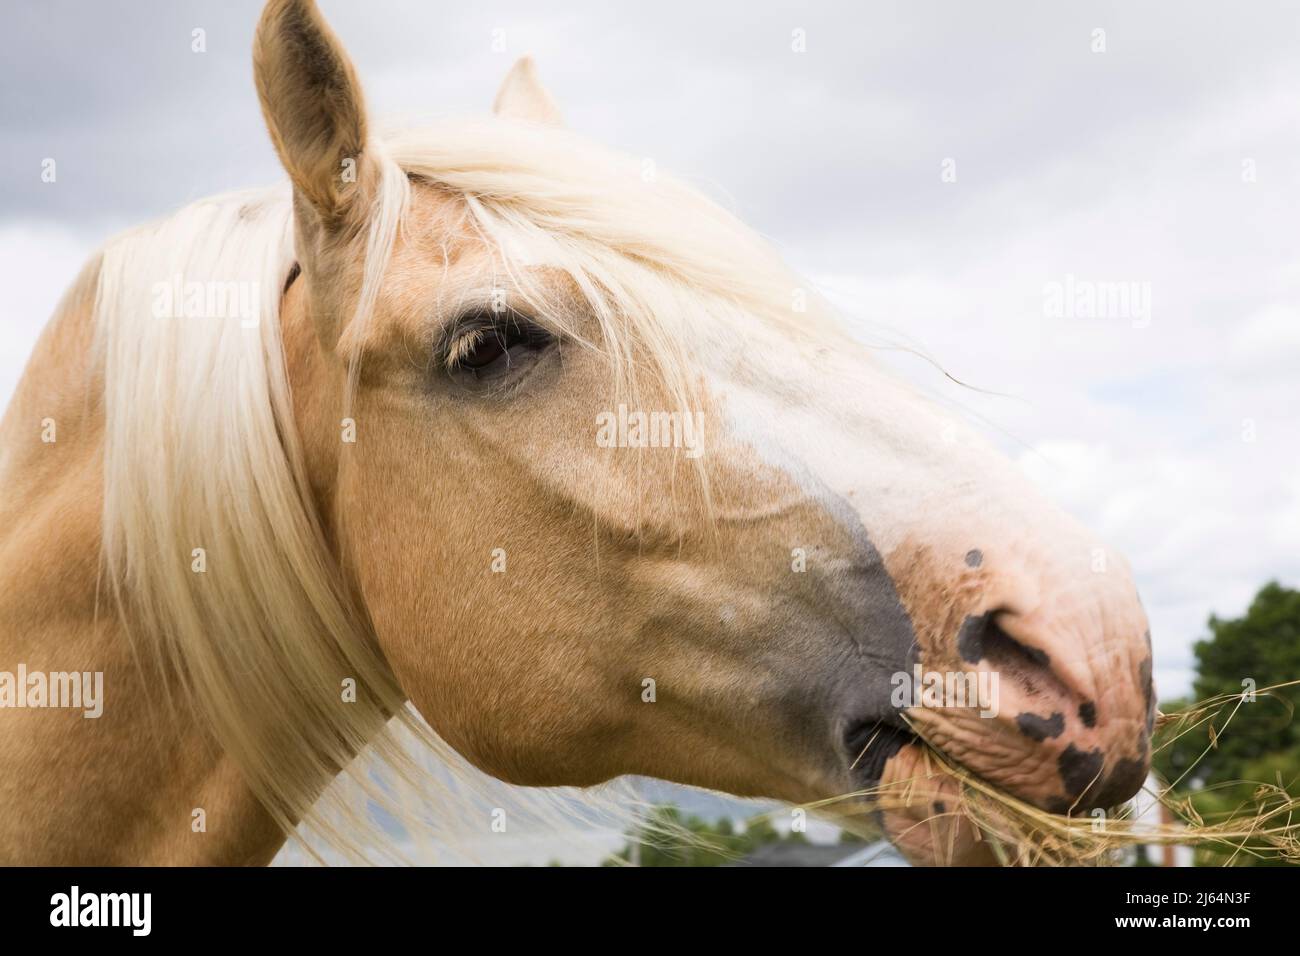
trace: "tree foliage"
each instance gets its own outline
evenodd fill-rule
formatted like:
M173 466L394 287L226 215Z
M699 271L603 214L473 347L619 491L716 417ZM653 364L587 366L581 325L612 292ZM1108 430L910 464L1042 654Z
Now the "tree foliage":
M1198 813L1213 814L1251 805L1258 783L1278 784L1294 796L1300 795L1300 724L1292 716L1300 697L1299 686L1248 697L1250 691L1300 679L1300 591L1285 588L1274 582L1263 586L1241 618L1221 619L1213 615L1208 622L1210 636L1195 645L1196 671L1194 698L1200 702L1220 695L1248 695L1226 705L1214 719L1179 738L1156 753L1156 768L1182 794L1189 795ZM1171 713L1187 706L1187 700L1167 702L1162 709ZM1213 854L1202 853L1202 862L1216 862ZM1250 863L1250 858L1237 858L1234 863Z

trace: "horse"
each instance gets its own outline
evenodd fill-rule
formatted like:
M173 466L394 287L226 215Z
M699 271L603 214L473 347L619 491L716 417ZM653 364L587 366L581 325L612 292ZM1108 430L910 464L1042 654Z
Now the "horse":
M0 669L0 863L265 865L363 755L396 753L394 726L439 742L489 777L525 788L588 787L635 774L803 807L904 782L916 798L880 812L882 829L916 863L989 863L980 834L939 812L958 782L928 759L936 753L997 789L1055 814L1117 805L1138 791L1148 770L1154 705L1149 628L1128 564L1040 493L975 431L889 372L764 239L697 190L570 132L528 58L511 69L488 117L376 132L350 58L311 0L269 0L256 27L252 63L261 110L287 184L202 200L108 241L75 279L40 338L0 427ZM896 694L925 673L997 682L996 706ZM97 714L74 699L94 674L103 679Z

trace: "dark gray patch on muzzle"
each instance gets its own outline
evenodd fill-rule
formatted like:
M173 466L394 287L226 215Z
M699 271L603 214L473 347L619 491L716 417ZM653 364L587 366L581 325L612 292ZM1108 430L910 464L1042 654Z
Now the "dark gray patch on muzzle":
M1095 727L1096 721L1096 710L1095 703L1091 701L1085 701L1078 706L1078 714L1080 719L1087 728L1091 728Z
M1058 769L1067 793L1072 797L1078 798L1092 785L1099 782L1104 759L1101 749L1083 751L1077 748L1074 744L1070 744L1058 759Z
M1117 760L1106 780L1105 785L1097 799L1099 805L1108 807L1122 803L1138 792L1145 780L1148 770L1147 760L1127 757Z
M1017 726L1024 735L1032 740L1039 742L1060 736L1065 726L1064 716L1059 712L1054 712L1050 717L1044 718L1032 713L1023 713L1018 715L1016 719Z
M891 704L894 675L901 672L909 675L919 659L919 650L912 623L880 553L876 548L855 509L842 497L819 484L819 499L829 514L850 537L853 551L819 577L824 599L830 602L835 616L849 630L866 665L862 672L847 677L855 682L848 695L852 703L850 711L860 718L870 716L901 728L903 720Z

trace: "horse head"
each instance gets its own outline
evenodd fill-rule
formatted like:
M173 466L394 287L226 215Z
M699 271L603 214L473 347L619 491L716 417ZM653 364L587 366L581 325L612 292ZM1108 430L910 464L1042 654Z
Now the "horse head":
M885 827L917 859L979 860L982 849L961 823L938 841L925 821L957 784L925 759L930 748L996 787L1054 813L1110 806L1133 796L1146 775L1154 709L1148 624L1127 566L972 432L885 371L759 236L697 192L569 133L528 60L509 74L492 121L376 136L348 56L310 2L272 0L255 39L256 84L271 137L292 182L297 272L281 308L297 439L326 534L395 680L432 727L475 765L510 783L584 786L629 773L801 804L912 781L915 800L886 811Z

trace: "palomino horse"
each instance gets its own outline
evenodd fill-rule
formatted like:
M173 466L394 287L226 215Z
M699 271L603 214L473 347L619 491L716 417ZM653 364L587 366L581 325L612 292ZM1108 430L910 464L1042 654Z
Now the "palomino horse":
M342 770L385 740L389 722L413 709L449 746L486 773L515 784L587 786L629 773L802 804L897 781L923 780L925 798L883 815L886 828L915 860L982 861L972 834L919 826L954 780L924 773L926 745L1002 790L1056 813L1117 804L1137 791L1147 770L1153 704L1147 623L1126 565L1029 487L1009 463L878 368L757 236L699 194L567 133L527 60L510 72L490 119L375 135L348 57L309 0L271 0L257 29L253 61L262 110L291 187L203 201L111 241L83 271L42 337L4 420L0 448L0 863L263 863ZM997 704L895 698L915 671L999 680Z

